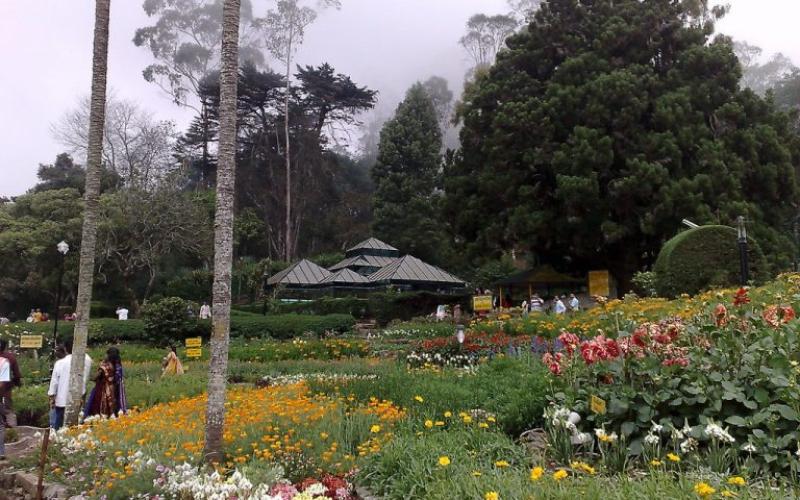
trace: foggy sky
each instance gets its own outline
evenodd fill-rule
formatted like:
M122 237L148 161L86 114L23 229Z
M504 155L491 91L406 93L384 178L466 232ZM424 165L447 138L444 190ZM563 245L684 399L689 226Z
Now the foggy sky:
M90 0L0 0L0 196L21 194L35 183L38 163L51 163L63 148L51 136L49 125L90 91L94 2ZM356 83L379 90L381 109L393 106L412 83L435 74L447 77L457 94L469 64L457 41L469 16L478 12L493 14L507 11L505 0L344 0L341 11L325 11L309 30L296 62L303 64L331 63L338 71L351 75ZM152 61L149 51L134 46L132 40L135 29L151 23L141 8L141 0L112 0L111 12L108 84L117 97L136 100L158 118L174 120L181 131L191 118L192 113L173 104L163 91L143 80L141 70ZM729 0L733 10L719 25L719 31L762 47L767 53L782 51L800 65L800 45L795 22L800 18L800 0Z

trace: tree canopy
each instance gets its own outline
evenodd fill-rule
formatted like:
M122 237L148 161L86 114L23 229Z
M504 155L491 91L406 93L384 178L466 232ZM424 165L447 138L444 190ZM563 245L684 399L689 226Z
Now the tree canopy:
M409 89L403 102L398 106L395 116L385 124L381 132L378 159L372 171L372 176L376 186L373 201L374 218L373 229L376 237L389 240L396 246L425 260L436 261L441 233L436 210L439 204L434 191L439 181L440 157L442 138L435 107L424 86L418 82Z
M713 18L701 2L617 0L550 0L535 13L527 29L511 37L492 68L467 90L459 114L464 123L459 154L445 169L446 212L461 243L475 261L513 250L529 251L539 258L577 271L605 265L621 280L624 289L632 273L652 263L664 240L676 233L683 217L697 222L730 224L739 214L747 216L753 234L777 268L787 266L793 246L782 229L793 214L797 196L796 168L800 162L800 149L789 118L750 90L739 90L741 71L729 38L713 36Z

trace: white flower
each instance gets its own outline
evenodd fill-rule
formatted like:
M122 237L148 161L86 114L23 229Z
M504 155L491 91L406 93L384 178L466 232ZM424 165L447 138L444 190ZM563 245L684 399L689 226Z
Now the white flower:
M663 425L657 424L654 422L652 422L651 433L656 434L661 433L661 432L663 429Z
M591 434L587 433L576 432L572 437L571 441L573 445L579 445L591 442L592 438Z
M314 496L324 495L327 490L325 486L318 482L312 484L305 489L304 492L310 494Z
M654 434L650 433L649 433L645 436L644 440L645 444L652 445L656 445L660 443L660 438Z
M742 451L749 452L747 453L752 453L757 451L756 447L752 444L748 442L742 447ZM797 450L800 451L800 448Z
M727 429L722 428L717 424L712 421L709 421L704 430L707 435L713 439L718 440L724 442L731 443L735 442L735 438L728 433Z
M693 438L690 437L684 441L680 444L680 448L683 453L688 453L697 449L698 442Z

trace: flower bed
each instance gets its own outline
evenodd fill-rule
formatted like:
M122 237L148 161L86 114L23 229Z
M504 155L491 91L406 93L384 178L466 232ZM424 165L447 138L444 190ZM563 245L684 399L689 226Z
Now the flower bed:
M226 410L225 448L231 453L220 472L224 474L245 466L281 466L283 475L294 483L330 473L341 475L350 471L360 458L376 452L391 438L393 424L404 415L404 411L388 402L375 399L364 405L344 397L313 395L305 382L262 389L235 389L229 392ZM154 492L153 481L161 477L165 468L174 470L183 463L198 464L202 459L205 396L155 406L148 410L111 420L91 420L81 426L61 431L56 436L52 472L59 480L91 495L113 494L119 496Z

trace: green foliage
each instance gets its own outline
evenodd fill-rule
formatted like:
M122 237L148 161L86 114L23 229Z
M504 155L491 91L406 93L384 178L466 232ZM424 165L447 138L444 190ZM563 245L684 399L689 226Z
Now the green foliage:
M404 100L398 107L394 117L385 124L381 132L377 164L372 168L372 177L376 185L373 201L374 217L373 227L376 237L391 240L395 246L426 261L437 262L441 250L442 228L436 216L438 201L433 191L438 184L441 159L442 137L434 105L422 84L418 83L409 89Z
M725 226L702 226L682 232L665 244L660 253L654 267L656 275L656 288L660 296L673 297L685 293L692 295L710 288L731 286L740 284L740 261L737 234L735 229ZM755 241L749 239L748 250L751 279L757 283L764 281L768 276L768 267L761 248Z
M236 337L253 338L260 338L271 337L275 339L289 339L309 334L320 337L329 334L342 334L350 331L355 323L354 317L346 314L333 314L322 316L292 314L260 316L260 315L241 314L232 319L231 328L231 335Z
M634 274L631 280L632 291L640 297L654 297L658 296L658 293L656 285L657 279L657 274L652 271L641 271Z
M175 277L168 281L163 290L163 294L168 297L180 297L186 300L200 302L208 299L211 295L213 276L211 272L207 270L192 270L179 272Z
M504 256L499 259L491 260L484 263L474 274L471 280L473 284L481 288L492 288L493 283L508 277L518 271L509 256Z
M143 307L142 313L145 332L149 339L162 342L179 341L184 338L198 335L203 329L197 316L199 309L197 304L182 299L178 297L171 297L149 303Z
M543 3L527 27L508 39L508 50L501 51L496 64L467 89L462 110L461 151L444 169L445 214L470 258L496 258L509 248L536 253L539 260L585 270L607 265L625 291L634 272L652 264L665 236L676 233L684 216L698 223L730 223L742 214L752 221L753 237L759 241L773 268L788 268L793 246L783 226L794 216L798 190L796 176L800 146L790 118L750 91L739 89L740 67L727 37L712 38L714 17L696 16L690 2L601 0L591 2L557 1Z

